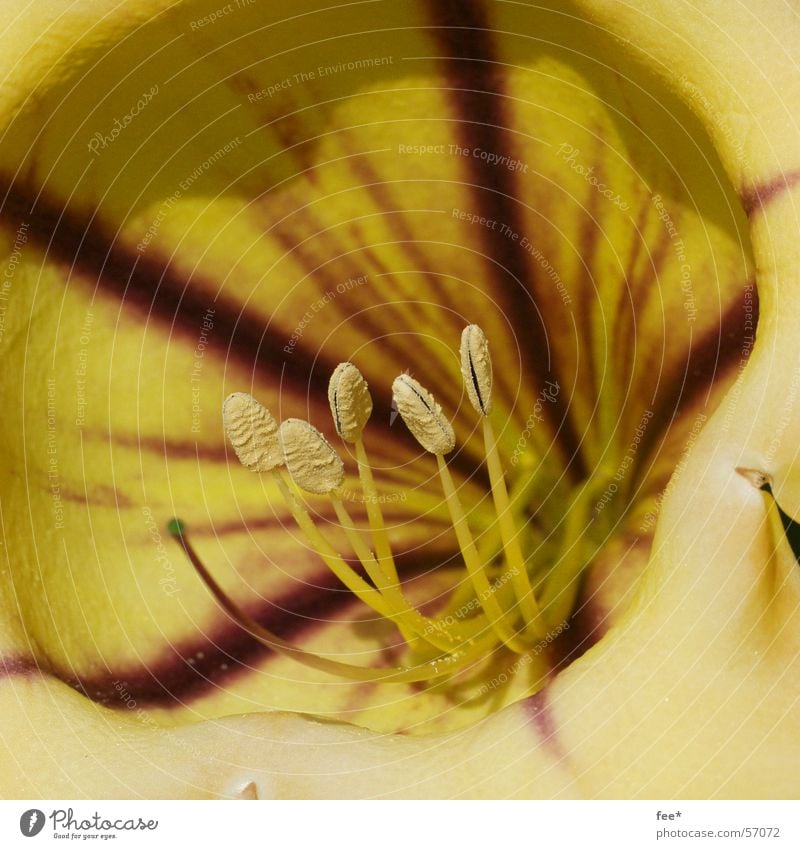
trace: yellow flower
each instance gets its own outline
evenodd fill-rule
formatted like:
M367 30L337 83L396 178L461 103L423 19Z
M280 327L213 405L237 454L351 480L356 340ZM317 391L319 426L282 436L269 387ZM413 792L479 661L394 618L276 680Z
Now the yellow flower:
M583 0L572 11L515 3L368 3L329 9L309 1L287 13L275 2L93 2L16 9L2 36L0 337L5 444L0 501L4 552L0 590L0 793L6 797L255 796L796 797L800 575L789 540L800 505L796 282L797 74L797 24L777 2L724 16L706 1L680 8L654 0L640 8ZM341 586L293 523L276 478L242 470L226 443L219 409L230 392L249 392L281 419L306 418L335 442L327 395L331 372L346 360L367 379L375 408L363 434L378 491L362 490L351 442L336 445L346 459L342 502L363 529L369 504L380 504L405 598L425 616L446 618L442 640L473 625L493 635L477 664L427 683L360 683L310 668L267 648L219 606L166 529L180 515L193 551L238 610L306 652L367 669L433 663L437 646L416 646L412 619L371 609ZM434 395L455 435L446 464L422 452L392 408L392 381L406 370ZM479 422L485 412L494 427L517 540L543 619L538 625L509 570L517 557L498 523L495 498L502 486ZM493 410L480 409L484 384L463 390L458 337L470 323L484 328L494 360ZM502 613L499 624L472 584L464 524L443 498L437 468L450 475ZM329 496L306 500L319 532L350 561L357 552Z

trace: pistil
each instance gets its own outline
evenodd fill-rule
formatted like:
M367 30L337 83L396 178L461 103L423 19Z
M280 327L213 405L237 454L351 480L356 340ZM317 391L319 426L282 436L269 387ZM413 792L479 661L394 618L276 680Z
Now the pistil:
M258 623L242 611L227 595L207 570L191 544L184 524L177 518L168 523L168 532L179 544L196 571L220 605L241 628L267 647L304 665L339 677L362 682L387 683L415 683L434 680L461 671L475 661L465 652L456 652L446 656L423 662L415 666L388 668L366 668L330 659L302 649L290 643Z

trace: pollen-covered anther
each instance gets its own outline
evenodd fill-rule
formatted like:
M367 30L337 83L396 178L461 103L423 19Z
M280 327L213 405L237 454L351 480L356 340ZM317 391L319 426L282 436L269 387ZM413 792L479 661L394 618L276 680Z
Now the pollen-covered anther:
M413 378L403 373L394 380L392 388L397 409L406 425L423 448L434 455L445 455L452 451L455 446L455 436L452 426L429 391Z
M468 397L474 409L480 414L485 416L491 413L493 377L492 363L487 339L483 331L478 325L473 324L467 326L462 332L460 349L461 369Z
M278 436L278 425L268 410L249 394L240 392L231 395L224 401L222 410L224 430L239 460L247 469L257 472L267 472L283 464L283 457Z
M344 465L336 451L319 431L306 421L293 418L283 421L279 429L280 441L288 471L294 482L303 490L316 494L327 494L339 488L344 480Z
M345 362L337 366L329 382L328 397L331 411L337 432L344 441L352 443L359 439L371 415L373 406L367 383L358 368L351 363Z

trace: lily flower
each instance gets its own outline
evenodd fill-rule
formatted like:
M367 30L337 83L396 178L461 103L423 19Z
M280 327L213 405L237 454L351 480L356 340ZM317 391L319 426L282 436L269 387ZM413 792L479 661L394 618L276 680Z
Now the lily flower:
M797 797L800 739L800 591L793 517L800 516L797 270L798 24L777 0L721 14L717 4L585 0L564 4L451 3L282 4L89 0L9 8L1 37L0 152L4 254L0 291L4 447L0 515L3 548L0 587L0 792L5 798L570 797Z

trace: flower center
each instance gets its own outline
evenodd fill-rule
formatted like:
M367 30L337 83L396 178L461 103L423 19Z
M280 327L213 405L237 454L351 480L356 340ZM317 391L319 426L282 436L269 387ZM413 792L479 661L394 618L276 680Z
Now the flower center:
M409 601L399 576L372 470L362 436L372 412L372 400L364 377L353 363L339 364L330 380L328 398L337 434L354 448L368 528L360 528L345 505L342 490L346 467L334 448L314 426L304 420L289 418L279 425L267 409L247 393L234 393L223 403L223 428L241 463L252 472L271 475L293 519L310 547L349 591L373 611L394 624L407 647L408 664L400 667L367 668L322 657L291 644L248 617L223 591L197 556L183 523L174 519L167 527L220 605L238 624L266 646L311 667L356 681L401 682L434 681L472 667L501 648L519 655L540 650L562 631L574 605L583 568L589 561L583 539L595 487L584 486L569 508L561 542L562 556L547 568L524 556L522 543L532 486L529 476L508 489L491 419L493 374L488 342L478 325L470 325L462 332L460 358L466 394L481 423L485 457L495 513L491 528L477 544L446 458L457 444L452 425L430 392L407 373L397 377L392 385L395 407L417 442L436 459L443 497L464 566L469 597L455 589L444 610L430 617ZM326 496L332 505L338 524L364 573L360 573L335 548L305 506L297 491Z

